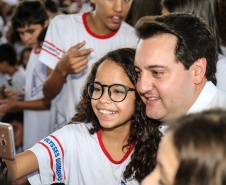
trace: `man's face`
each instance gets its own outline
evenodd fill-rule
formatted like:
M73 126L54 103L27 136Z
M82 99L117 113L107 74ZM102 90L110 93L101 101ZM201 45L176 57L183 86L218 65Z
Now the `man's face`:
M28 25L24 25L26 26L22 28L18 28L17 30L19 34L22 41L29 46L33 48L37 48L36 49L39 47L39 43L37 39L40 33L44 27L40 24L32 24Z
M138 75L138 79L136 87L143 101L146 105L146 113L148 117L158 120L163 121L168 121L176 118L182 115L186 114L189 109L195 101L196 97L196 91L195 86L193 82L193 77L194 73L192 67L186 71L182 63L176 61L175 54L175 47L177 42L177 38L173 35L169 34L165 34L157 36L144 40L140 40L137 49L135 59L135 67Z

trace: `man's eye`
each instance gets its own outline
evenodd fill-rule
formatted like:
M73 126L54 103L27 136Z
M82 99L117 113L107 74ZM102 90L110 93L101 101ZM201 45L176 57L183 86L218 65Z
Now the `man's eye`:
M141 77L142 72L140 71L136 71L136 77L139 78Z
M154 76L158 76L163 74L163 72L155 71L152 72Z

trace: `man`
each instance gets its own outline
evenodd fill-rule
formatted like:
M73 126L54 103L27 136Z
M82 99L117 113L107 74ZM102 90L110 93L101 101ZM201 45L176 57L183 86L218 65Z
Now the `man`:
M142 99L146 105L146 113L148 117L165 122L175 119L185 114L197 112L217 107L226 108L226 93L215 86L216 82L215 72L216 73L217 50L216 41L207 25L199 18L193 15L174 13L172 14L154 17L145 17L139 20L136 27L137 34L140 40L137 49L135 59L135 67L137 72L138 78L136 87Z

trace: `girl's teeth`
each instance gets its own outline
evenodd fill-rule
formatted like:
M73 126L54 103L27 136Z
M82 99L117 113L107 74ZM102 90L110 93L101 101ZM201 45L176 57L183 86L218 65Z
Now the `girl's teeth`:
M100 113L106 115L108 115L116 113L117 112L113 112L105 110L99 110Z

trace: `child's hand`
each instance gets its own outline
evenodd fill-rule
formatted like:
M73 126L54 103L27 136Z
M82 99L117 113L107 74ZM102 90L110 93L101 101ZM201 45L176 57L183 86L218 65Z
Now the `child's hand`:
M61 72L63 76L67 76L69 74L75 74L79 73L85 69L87 68L88 59L87 58L90 53L94 51L92 48L81 50L80 51L78 50L84 46L86 42L84 41L80 43L79 43L68 50L62 58L60 62L58 64L57 69Z
M14 101L17 100L18 96L19 96L19 92L10 90L11 89L4 89L4 93L7 99L10 100Z
M8 170L7 169L6 164L4 160L4 158L3 160L0 156L0 182L7 179Z
M0 99L0 116L3 116L8 112L13 109L15 103L13 103L17 101L13 101L5 99Z

